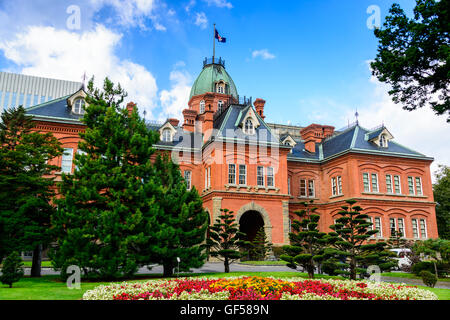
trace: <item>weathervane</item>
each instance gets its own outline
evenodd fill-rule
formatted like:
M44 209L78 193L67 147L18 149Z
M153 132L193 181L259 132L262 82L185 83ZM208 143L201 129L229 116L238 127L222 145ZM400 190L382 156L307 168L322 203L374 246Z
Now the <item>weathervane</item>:
M356 122L357 126L359 123L359 119L358 121L359 114L357 110L357 107L356 110L355 114Z

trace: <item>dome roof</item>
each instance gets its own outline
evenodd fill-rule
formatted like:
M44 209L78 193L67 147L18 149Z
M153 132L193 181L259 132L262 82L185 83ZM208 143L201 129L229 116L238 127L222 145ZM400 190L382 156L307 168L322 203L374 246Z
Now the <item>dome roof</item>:
M229 94L238 99L238 95L236 87L232 79L225 69L224 64L210 63L212 64L205 64L202 71L194 83L191 89L189 100L194 96L203 94L209 92L215 92L215 84L220 81L222 81L228 85L228 90L227 94Z

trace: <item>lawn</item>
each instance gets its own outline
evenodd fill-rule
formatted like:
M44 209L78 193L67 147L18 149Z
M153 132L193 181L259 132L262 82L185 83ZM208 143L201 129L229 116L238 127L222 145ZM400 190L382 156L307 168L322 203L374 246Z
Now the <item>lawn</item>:
M407 278L412 279L416 279L421 280L421 277L416 276L416 275L411 273L397 272L388 272L380 274L383 276L390 277ZM438 278L438 281L450 282L450 278Z
M285 261L279 260L281 261L242 261L238 263L248 265L265 266L282 266L287 264L287 262Z
M0 300L74 300L81 299L85 291L92 289L103 284L108 284L111 282L81 282L81 290L73 289L68 289L65 282L61 282L57 276L44 276L40 278L32 278L26 277L14 284L12 289L0 284ZM266 277L270 276L279 277L307 277L306 273L292 272L232 272L228 274L220 273L194 274L188 274L184 276L212 277L245 276L257 276ZM450 289L439 289L420 286L419 287L433 292L438 295L440 300L450 300ZM156 278L161 278L161 275L153 274L151 275L141 275L131 281L143 281ZM331 278L333 277L322 275L317 275L316 278Z

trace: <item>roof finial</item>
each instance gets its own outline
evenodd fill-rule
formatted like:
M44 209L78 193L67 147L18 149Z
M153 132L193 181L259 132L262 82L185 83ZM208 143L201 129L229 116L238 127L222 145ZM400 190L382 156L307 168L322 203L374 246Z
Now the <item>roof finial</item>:
M359 119L358 121L359 114L357 110L357 107L356 109L355 116L356 120L356 124L359 125Z
M85 89L85 85L86 79L87 75L86 77L86 73L85 71L82 77L82 88Z

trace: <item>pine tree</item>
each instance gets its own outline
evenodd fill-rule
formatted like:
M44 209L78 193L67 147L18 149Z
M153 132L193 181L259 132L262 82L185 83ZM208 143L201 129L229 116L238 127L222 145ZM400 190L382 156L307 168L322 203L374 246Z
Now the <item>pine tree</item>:
M338 273L349 276L351 280L356 280L357 274L366 274L366 268L371 265L375 265L379 266L381 270L388 270L396 264L389 260L390 252L385 249L386 243L382 242L370 243L367 242L370 237L378 232L378 230L371 230L372 223L368 221L369 215L362 213L363 209L359 206L355 205L356 200L346 200L347 206L342 206L342 210L337 213L342 216L337 219L335 224L329 227L335 231L329 234L333 248L326 251L326 256L332 256L335 258L340 258L345 257L346 261L339 264L341 269Z
M404 248L407 243L407 241L404 237L403 233L401 231L393 230L392 231L387 243L390 248Z
M209 227L209 237L206 244L210 250L210 255L224 261L224 266L226 274L230 272L230 265L232 262L241 258L248 254L247 252L242 249L250 244L248 241L244 241L245 233L240 232L234 217L233 212L228 209L220 209L221 214L213 225Z
M103 90L94 89L92 78L89 82L86 110L82 121L86 126L85 132L80 133L81 140L78 147L82 152L75 156L76 169L72 175L62 175L62 181L59 187L61 198L57 201L59 209L53 218L54 231L58 240L57 245L50 254L56 268L60 268L63 278L68 265L78 265L83 271L85 276L106 279L114 279L132 276L148 259L147 252L143 252L140 247L146 240L144 224L155 215L158 209L155 197L159 188L151 158L155 151L152 145L158 141L158 134L147 129L144 120L140 118L135 107L131 114L121 106L126 94L119 84L116 88L107 77L104 82Z
M203 208L203 204L201 198L195 188L188 190L180 172L179 166L172 161L166 153L164 156L158 155L154 164L158 180L162 187L157 194L159 210L157 215L148 221L150 228L147 247L148 247L152 262L156 262L163 265L164 275L166 278L172 276L174 267L177 266L177 256L181 260L179 265L182 269L187 270L192 267L201 267L207 258L202 245L204 243L208 224L208 214Z
M40 276L41 266L41 250L48 245L52 239L49 231L50 227L50 218L55 209L51 202L54 192L54 179L53 172L59 170L58 166L51 165L51 160L61 155L63 150L59 141L50 133L41 133L33 130L35 125L31 117L26 115L26 110L22 106L5 111L0 122L0 262L4 255L14 251L33 251L33 260L31 272L31 276Z
M23 266L22 260L18 252L14 251L6 257L3 263L2 271L2 275L0 275L0 281L4 284L9 285L9 288L12 288L12 284L19 281L24 275Z
M324 251L328 238L327 234L318 230L318 223L321 215L315 214L317 207L309 207L313 202L312 200L308 205L307 201L303 203L305 209L294 212L301 220L295 220L292 224L292 228L295 232L289 233L290 245L283 246L284 254L280 256L281 259L288 262L287 266L294 269L299 265L307 270L309 278L314 278L314 275L316 264L321 262L325 258Z
M250 242L249 256L250 260L257 261L263 261L272 250L272 243L271 243L267 240L267 236L265 232L264 227L261 227L257 232L254 239Z

